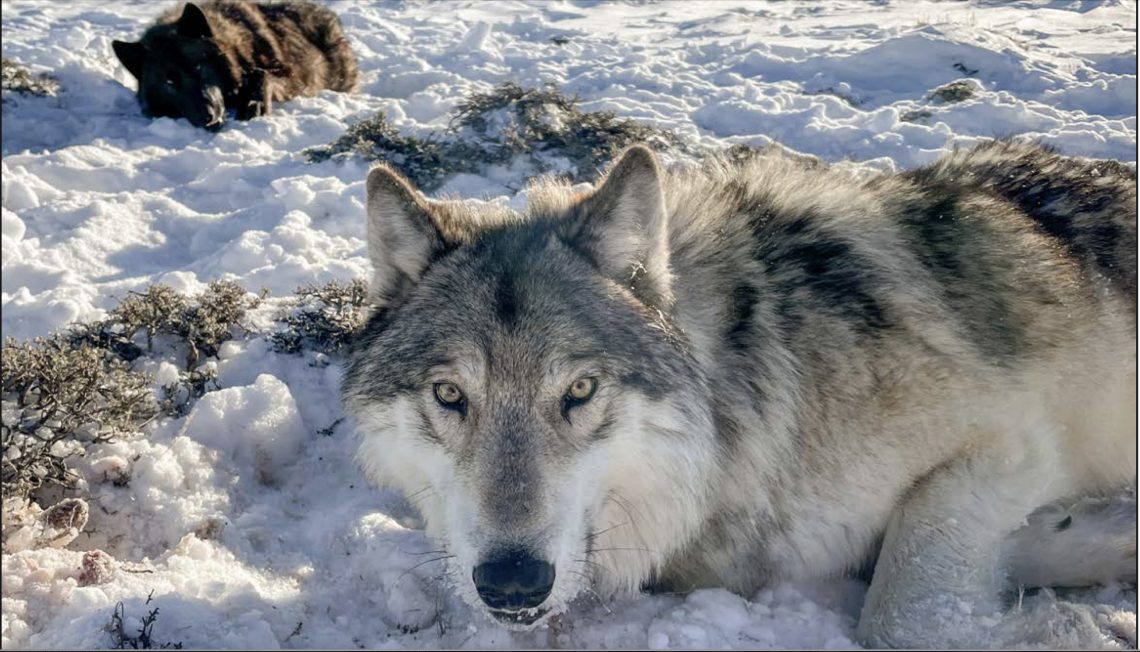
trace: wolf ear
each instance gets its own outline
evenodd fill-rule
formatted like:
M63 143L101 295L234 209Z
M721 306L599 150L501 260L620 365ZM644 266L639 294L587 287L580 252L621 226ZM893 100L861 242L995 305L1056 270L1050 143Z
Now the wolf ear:
M372 302L379 306L387 304L401 296L417 283L430 262L432 254L445 248L445 240L436 224L431 205L405 178L384 165L379 165L370 170L366 181L367 199L367 241L373 272L370 294Z
M188 38L208 38L212 37L213 33L208 20L203 11L197 5L189 2L185 4L182 15L177 22L177 31L180 36Z
M113 40L112 45L114 53L127 70L137 79L140 77L144 56L144 46L138 42L128 42Z
M574 231L570 238L579 248L591 255L604 274L627 287L646 304L662 309L672 305L672 296L665 200L662 187L662 173L654 153L645 146L636 145L625 150L612 166L594 193L579 206L577 224L569 225Z

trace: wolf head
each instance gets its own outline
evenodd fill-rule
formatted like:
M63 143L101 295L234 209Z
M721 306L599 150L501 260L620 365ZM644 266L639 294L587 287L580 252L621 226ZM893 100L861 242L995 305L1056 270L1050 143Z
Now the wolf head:
M464 598L508 625L528 626L562 609L592 583L601 590L637 589L685 542L698 523L713 457L705 384L688 351L686 340L668 315L673 299L662 176L653 153L639 146L627 151L593 192L576 194L551 182L531 189L531 205L525 214L426 199L387 167L374 168L367 177L368 243L374 273L371 288L375 311L351 354L344 385L345 405L357 416L362 466L377 482L398 485L423 512L430 535L453 556L448 563L449 579Z
M191 3L186 3L179 19L149 29L140 42L112 41L113 50L120 61L138 81L137 97L144 114L151 117L185 118L197 127L216 129L221 127L225 114L225 97L237 92L241 74L235 72L214 36L214 31L203 10Z

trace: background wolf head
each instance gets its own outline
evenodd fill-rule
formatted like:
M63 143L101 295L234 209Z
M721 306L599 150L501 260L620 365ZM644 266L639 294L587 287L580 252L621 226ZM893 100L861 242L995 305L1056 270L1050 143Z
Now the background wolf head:
M120 61L138 81L137 95L143 114L153 117L185 118L198 127L221 128L225 113L225 97L237 91L241 76L235 73L228 58L224 53L204 12L195 4L187 2L177 20L161 23L147 31L139 42L112 41L113 50Z
M564 606L593 578L613 587L636 588L683 537L687 513L695 513L711 453L698 439L709 431L701 381L687 352L685 341L666 317L671 297L665 210L659 167L650 151L639 147L627 151L594 193L575 194L550 183L533 189L527 215L426 200L387 167L374 168L368 177L369 247L374 270L372 293L377 309L354 351L344 387L347 403L360 419L362 463L377 480L401 486L424 511L429 530L452 556L451 578L462 595L506 622L528 624Z

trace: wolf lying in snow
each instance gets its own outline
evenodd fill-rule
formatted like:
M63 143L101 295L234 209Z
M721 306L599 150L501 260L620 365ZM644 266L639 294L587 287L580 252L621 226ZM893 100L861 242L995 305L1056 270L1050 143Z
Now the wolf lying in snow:
M357 85L358 67L336 15L326 8L306 2L295 1L273 4L259 4L234 0L213 0L199 4L189 3L163 14L138 42L112 41L115 55L138 81L137 97L144 114L153 117L185 118L196 126L211 129L221 128L227 108L235 110L237 119L246 120L270 113L273 103L325 90L350 91Z
M773 152L668 175L645 147L630 148L590 193L545 180L530 188L527 212L428 200L387 167L373 168L366 183L374 313L354 347L344 386L346 404L359 421L361 463L375 480L400 486L421 507L430 533L450 554L448 577L465 600L513 627L528 626L562 610L590 584L598 591L724 586L747 596L768 581L874 571L856 636L874 646L1102 645L1108 642L1089 607L1045 601L1010 608L1010 590L1021 584L1085 584L1136 576L1135 511L1076 505L1033 511L1053 501L1136 485L1136 175L1122 164L1066 158L1034 145L994 142L954 153L927 167L866 180Z

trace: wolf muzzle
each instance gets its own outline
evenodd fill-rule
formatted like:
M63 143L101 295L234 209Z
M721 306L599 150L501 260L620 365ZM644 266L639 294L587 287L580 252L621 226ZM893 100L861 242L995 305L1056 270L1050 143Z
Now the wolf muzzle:
M225 115L225 107L223 95L220 88L212 86L202 90L202 100L205 105L204 111L190 120L198 126L213 131L217 131L223 126Z

